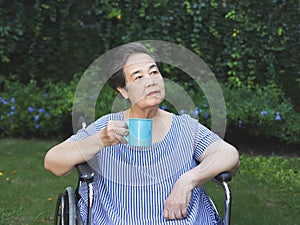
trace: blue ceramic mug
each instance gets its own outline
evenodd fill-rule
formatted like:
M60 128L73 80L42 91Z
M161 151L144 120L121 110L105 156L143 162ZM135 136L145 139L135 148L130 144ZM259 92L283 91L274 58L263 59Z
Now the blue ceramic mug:
M127 124L129 128L129 135L125 137L129 145L134 146L151 146L152 144L152 119L136 118L130 118L128 123Z

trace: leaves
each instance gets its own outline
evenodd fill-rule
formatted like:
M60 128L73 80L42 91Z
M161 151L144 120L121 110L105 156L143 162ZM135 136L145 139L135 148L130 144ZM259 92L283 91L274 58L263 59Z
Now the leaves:
M266 157L263 156L249 157L243 155L240 157L241 165L239 172L246 177L251 177L253 183L254 182L264 183L267 181L268 184L276 189L280 189L282 192L297 191L300 187L300 172L298 166L300 162L298 158L288 158L276 156L272 156Z
M251 105L244 102L242 97L238 98L229 94L240 106L230 101L228 106L234 106L234 124L257 124L253 127L267 125L272 130L271 135L285 135L284 140L289 139L296 140L293 133L300 128L291 120L297 120L299 105L298 91L300 82L298 77L299 71L298 22L297 1L288 0L278 1L271 0L263 1L219 1L211 0L195 1L147 0L135 1L105 0L93 1L87 0L83 5L76 1L35 1L33 5L25 1L15 0L13 4L9 1L0 1L0 73L6 78L13 76L18 77L18 85L9 85L16 90L24 88L22 93L32 97L32 102L41 106L35 107L47 109L56 116L60 116L56 123L60 123L66 117L65 112L69 111L73 91L62 87L61 80L67 87L73 79L74 74L84 71L93 60L112 48L131 41L151 39L169 41L184 46L199 55L215 73L218 80L234 90L253 90L250 95L254 95L254 90L259 91L259 96L250 98ZM35 118L26 114L19 116L20 124L10 124L11 119L16 119L16 115L11 115L4 125L18 131L19 127L26 127L25 118L31 121ZM37 97L32 96L35 87L41 97L43 90L48 94L47 101L55 105L50 109ZM271 81L281 85L281 95L272 89L256 89L257 86L267 86ZM185 84L191 81L181 76L181 71L170 70L177 83ZM274 127L273 117L279 112L285 124L277 129L278 123ZM4 113L11 113L11 105L3 107ZM26 100L19 104L27 108L32 106ZM269 111L268 116L261 118L260 111ZM22 96L11 91L11 96L5 95L8 101L13 95ZM281 104L277 106L271 105L268 99ZM257 105L268 105L268 107L258 109ZM40 117L38 121L46 121L49 119ZM59 88L54 87L51 83L58 83ZM282 100L283 95L292 100ZM40 80L35 85L31 80ZM61 97L58 92L67 95ZM242 92L241 96L249 94ZM267 102L261 104L262 99ZM190 85L191 90L196 88ZM28 83L30 87L25 87Z
M270 82L267 86L260 86L258 85L254 87L250 86L242 85L238 87L232 88L228 86L224 88L224 93L226 101L227 113L227 117L229 120L229 130L234 129L234 126L239 127L240 130L247 130L247 132L258 136L271 137L276 137L283 141L295 143L300 141L300 116L296 111L290 100L286 98L281 88L277 86L274 82Z
M74 73L84 70L91 61L111 48L131 41L155 39L168 41L183 45L200 55L207 64L211 66L219 78L226 82L229 77L234 81L247 82L248 76L255 77L254 82L263 83L273 79L280 80L289 95L295 94L295 83L293 78L283 79L279 72L286 64L283 59L290 59L288 77L297 73L297 45L297 2L288 0L282 1L228 1L220 3L216 1L173 1L169 0L159 1L113 1L104 0L98 1L86 1L83 6L76 1L68 1L36 2L32 5L22 1L16 1L12 4L4 1L0 10L0 50L2 74L17 74L25 83L31 78L37 79L41 76L55 80L71 81ZM252 59L256 62L256 66L248 66L248 59ZM234 54L239 54L240 58L233 58Z

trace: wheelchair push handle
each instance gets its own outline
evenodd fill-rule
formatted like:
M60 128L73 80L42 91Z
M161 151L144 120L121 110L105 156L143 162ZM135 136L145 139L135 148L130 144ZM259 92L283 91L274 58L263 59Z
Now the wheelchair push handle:
M219 174L213 179L216 181L221 183L222 182L230 182L232 179L232 175L228 172L224 172Z
M94 171L86 161L85 163L83 163L76 165L76 167L79 177L80 181L87 182L87 183L91 183L93 180L95 173Z

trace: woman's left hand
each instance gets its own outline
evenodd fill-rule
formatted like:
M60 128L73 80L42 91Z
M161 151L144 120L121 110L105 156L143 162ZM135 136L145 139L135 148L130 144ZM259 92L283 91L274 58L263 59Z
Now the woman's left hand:
M163 217L168 220L183 219L187 217L187 209L190 201L191 195L191 193L193 189L189 183L188 175L187 174L183 174L177 181L173 187L172 191L168 197L165 201L163 213Z

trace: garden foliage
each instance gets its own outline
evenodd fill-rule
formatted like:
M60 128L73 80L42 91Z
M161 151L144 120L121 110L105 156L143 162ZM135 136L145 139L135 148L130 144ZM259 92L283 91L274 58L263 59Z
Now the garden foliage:
M193 51L207 63L222 85L226 99L228 119L228 129L245 129L256 135L264 135L277 137L284 141L293 142L299 141L299 100L297 96L300 83L299 76L298 14L299 2L291 0L241 1L229 0L219 1L211 0L191 1L153 0L127 1L116 0L112 1L104 0L79 2L74 0L40 1L5 1L0 2L0 106L0 126L1 136L20 136L33 135L44 136L61 134L70 121L73 94L79 79L75 74L80 74L98 57L110 49L131 41L155 39L172 42L183 46ZM195 88L187 78L183 78L179 71L172 74L174 80L188 88L198 108L192 109L194 113L199 113L199 118L209 125L209 110L205 104L205 99L197 97ZM110 89L96 108L99 115L107 111L114 95Z
M50 81L41 88L36 81L32 79L26 86L17 80L10 81L6 80L1 81L5 87L4 91L0 95L0 101L1 111L0 120L1 124L0 129L1 137L5 136L26 137L52 137L66 135L70 135L72 132L71 122L73 98L80 76L77 75L67 86L64 82L54 83ZM299 142L300 132L300 115L296 114L290 100L284 97L283 91L274 84L270 85L253 89L242 87L238 90L234 90L224 86L223 91L225 99L227 111L227 131L237 133L246 130L249 134L270 137L275 137L285 142L294 143ZM200 122L209 127L211 122L211 117L208 103L204 95L198 93L191 90L189 92L196 107L185 111L181 110L177 111L167 102L162 103L161 108L179 114L187 113L194 117L199 118ZM97 101L95 118L112 111L112 104L117 92L106 85L100 93ZM86 99L93 98L95 96L86 96Z

